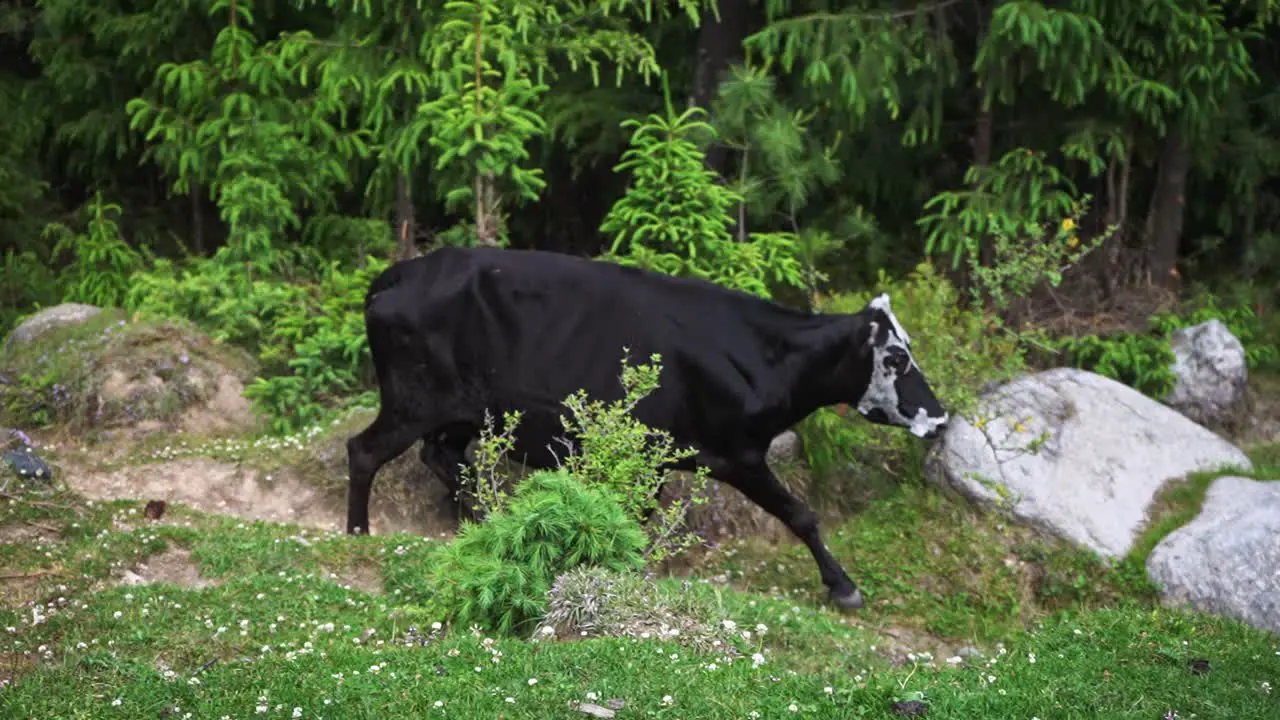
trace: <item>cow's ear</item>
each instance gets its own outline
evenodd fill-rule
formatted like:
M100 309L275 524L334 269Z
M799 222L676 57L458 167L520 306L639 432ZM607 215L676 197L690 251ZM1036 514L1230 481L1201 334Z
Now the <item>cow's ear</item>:
M868 302L867 307L874 310L881 310L887 312L891 312L891 303L889 293L882 293Z
M860 334L860 338L859 347L865 349L870 348L874 343L879 334L879 323L874 320L870 320L864 324Z

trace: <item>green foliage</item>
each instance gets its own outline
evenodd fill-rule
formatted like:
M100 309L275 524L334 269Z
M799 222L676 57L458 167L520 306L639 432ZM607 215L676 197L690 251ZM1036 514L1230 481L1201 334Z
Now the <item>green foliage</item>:
M694 456L692 448L677 448L669 432L649 428L634 417L635 408L658 387L661 373L661 356L652 355L649 364L629 365L629 351L624 348L620 380L625 396L619 401L607 404L597 399L589 399L581 389L564 400L571 417L560 417L566 431L578 440L582 451L568 455L562 465L573 475L593 484L608 488L622 499L624 509L639 522L650 521L644 526L650 538L644 554L649 561L656 563L679 553L697 541L696 535L681 533L680 529L689 508L689 501L679 497L664 508L658 503L658 494L667 479L661 467ZM695 474L689 493L698 503L708 478L707 469L701 466Z
M699 494L708 481L706 467L696 470L689 491L692 500L677 498L663 508L657 498L668 477L663 467L694 455L691 448L677 448L669 432L646 427L634 415L636 407L658 387L662 360L655 353L648 364L629 365L629 351L624 348L620 379L624 397L611 403L589 398L583 389L571 394L563 402L570 415L560 417L566 435L577 439L577 448L564 437L560 438L565 454L560 468L589 485L603 487L618 498L629 517L642 525L647 536L644 558L654 564L679 554L698 541L698 536L682 531L690 504L704 501ZM477 507L484 515L505 510L510 502L500 464L514 445L514 434L523 414L517 411L504 413L500 432L495 430L493 418L487 416L481 431L475 461L463 470L464 485L471 485Z
M929 263L923 263L905 279L891 279L882 272L876 290L822 298L820 305L823 311L852 313L861 310L875 294L888 292L894 311L913 338L912 352L937 396L956 417L976 411L977 392L985 382L1009 377L1025 368L1024 349L1015 335L998 332L991 318L966 309L955 287ZM856 474L888 472L892 475L919 459L920 444L901 430L876 426L855 417L845 418L832 409L820 410L798 426L810 467L819 481L846 474L846 468L853 462Z
M129 289L132 274L143 267L146 258L121 238L118 219L122 209L118 204L105 202L99 192L86 208L88 216L85 233L77 233L61 223L52 223L45 228L43 238L55 241L52 252L55 257L64 252L69 252L73 258L64 272L64 302L76 302L105 307L118 307L123 305Z
M1089 335L1062 338L1055 344L1065 355L1070 366L1091 371L1118 381L1136 389L1153 398L1163 398L1174 387L1176 380L1172 367L1175 358L1166 336L1160 335L1119 333L1105 337Z
M950 251L953 268L965 261L975 275L981 290L1000 307L1006 306L1010 296L1024 296L1042 280L1054 285L1061 281L1061 273L1110 236L1100 235L1083 244L1073 231L1079 217L1085 213L1088 197L1079 198L1068 176L1046 162L1043 154L1022 147L1009 151L993 166L971 166L964 177L971 189L940 193L925 204L926 211L936 207L937 211L917 221L926 232L926 253ZM992 261L983 262L983 245L994 244ZM1052 230L1051 239L1045 240L1047 224Z
M442 93L419 108L431 127L430 144L439 151L435 166L449 190L444 199L449 210L468 202L474 207L475 229L480 239L492 241L499 221L498 195L513 194L518 201L535 201L545 185L540 169L520 166L530 157L525 144L545 132L545 122L532 108L548 87L529 78L531 69L513 46L518 30L500 20L504 4L493 0L454 0L446 4L445 14L435 35L431 66L442 82Z
M1193 302L1189 308L1177 313L1165 313L1154 316L1150 319L1151 331L1169 337L1176 330L1197 325L1216 319L1223 323L1245 348L1247 364L1250 370L1280 370L1280 339L1266 337L1261 321L1254 309L1247 304L1242 303L1226 307L1216 295L1206 294Z
M360 134L343 133L327 119L337 109L324 103L325 97L302 96L286 62L290 56L279 43L262 43L255 34L255 6L252 0L217 0L209 5L208 16L222 23L207 59L159 65L151 91L129 102L130 126L153 143L146 152L173 180L173 190L186 194L206 186L212 194L229 231L230 243L219 251L230 261L244 263L247 271L269 274L287 260L276 247L283 232L301 229L300 207L307 205L322 211L332 208L336 190L349 182L347 161L368 152Z
M0 337L7 335L25 313L24 308L36 309L58 303L60 296L57 278L46 262L33 250L19 251L8 247L0 261Z
M370 360L364 318L365 295L372 280L388 266L390 262L371 259L366 267L352 272L343 271L337 262L333 262L311 291L298 298L299 302L289 305L272 326L261 351L262 362L280 374L257 378L244 392L271 421L271 430L282 435L304 428L325 418L343 398L371 385L368 369ZM356 397L355 403L371 399Z
M1170 345L1172 332L1216 319L1221 321L1245 348L1247 366L1251 369L1273 369L1280 363L1280 347L1263 339L1259 320L1253 309L1244 304L1224 307L1216 297L1210 294L1201 297L1184 312L1159 314L1150 318L1148 331L1144 333L1117 333L1107 336L1090 335L1061 338L1054 343L1071 366L1089 370L1121 382L1157 399L1164 398L1174 387L1176 380L1173 370L1175 357Z
M737 192L717 182L715 173L706 167L700 144L714 138L714 127L696 118L705 112L695 106L677 114L667 91L665 115L650 114L644 122L629 119L623 125L634 129L630 145L614 170L632 172L632 182L626 194L613 205L599 229L613 238L607 257L622 264L643 267L671 274L697 277L770 298L770 283L803 287L803 277L791 232L753 233L749 241L735 242L729 230L733 213L744 198Z
M473 623L503 633L526 633L545 611L546 596L556 576L578 566L596 566L616 571L639 570L647 537L638 525L623 509L618 499L608 488L586 485L565 471L533 473L516 487L509 506L488 515L482 524L466 523L449 546L438 554L430 568L431 584L440 595L438 602L453 613L452 621L465 627Z

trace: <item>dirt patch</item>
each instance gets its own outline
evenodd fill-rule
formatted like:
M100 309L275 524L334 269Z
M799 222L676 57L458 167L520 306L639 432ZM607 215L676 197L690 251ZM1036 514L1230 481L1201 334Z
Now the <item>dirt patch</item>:
M0 527L0 544L31 544L56 542L60 535L60 529L31 521L21 521Z
M63 466L63 477L70 488L87 497L99 500L133 499L142 500L163 500L170 505L177 503L205 512L234 516L248 520L294 523L323 530L345 530L346 515L345 496L327 491L305 481L290 467L272 473L223 461L196 457L108 470ZM371 508L371 520L377 533L439 534L443 529L437 513L425 512L424 504L408 505L387 502L375 495Z
M13 609L28 607L40 601L46 594L46 587L59 579L60 574L55 571L32 570L27 572L0 573L0 608Z
M703 502L689 505L685 525L686 529L695 533L710 543L719 543L731 538L748 537L760 537L772 542L788 542L794 539L789 530L779 521L732 486L710 479L696 497ZM692 474L672 473L672 481L665 486L659 497L664 506L674 499L690 497ZM806 490L798 480L788 474L779 474L780 479L799 497L805 497Z
M383 578L380 570L374 563L366 563L359 566L345 569L340 572L329 572L328 578L345 588L349 588L376 595L383 593Z
M868 626L852 621L851 625L861 627L879 638L873 651L895 665L908 665L916 662L925 663L931 662L939 666L947 665L947 659L955 657L971 657L981 652L970 646L963 647L920 630L894 625Z
M115 584L125 586L133 586L157 583L166 583L189 589L201 589L217 585L216 581L205 578L200 574L195 562L191 558L188 550L180 548L171 548L139 563L119 576Z

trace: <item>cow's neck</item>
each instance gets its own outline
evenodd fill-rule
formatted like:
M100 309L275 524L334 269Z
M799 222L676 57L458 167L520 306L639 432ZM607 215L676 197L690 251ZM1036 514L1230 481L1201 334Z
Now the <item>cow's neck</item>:
M865 319L859 314L825 314L809 316L799 323L791 335L793 341L778 368L791 392L783 416L779 419L785 429L799 422L820 408L845 403L856 403L860 396L859 383L866 378L867 368L857 366L855 348L866 340Z

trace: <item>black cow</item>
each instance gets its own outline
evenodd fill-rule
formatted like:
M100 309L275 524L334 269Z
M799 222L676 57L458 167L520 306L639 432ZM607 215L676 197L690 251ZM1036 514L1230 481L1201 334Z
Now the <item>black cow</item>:
M847 609L862 607L861 593L821 540L815 513L782 486L764 461L771 439L821 407L848 402L873 423L905 427L921 438L933 439L949 419L911 356L909 339L891 311L887 295L881 295L855 314L812 314L707 282L543 251L447 248L391 266L372 283L366 298L366 330L382 397L380 412L369 427L349 440L348 533L368 532L368 499L376 471L422 437L422 459L456 491L467 444L479 434L486 408L495 418L514 408L525 413L515 435L515 455L533 469L555 466L554 439L562 434L562 401L578 388L607 403L623 396L619 375L624 345L638 360L661 353L660 387L634 408L638 420L671 433L678 444L698 450L680 469L705 466L713 478L731 485L785 524L811 550L833 603Z

